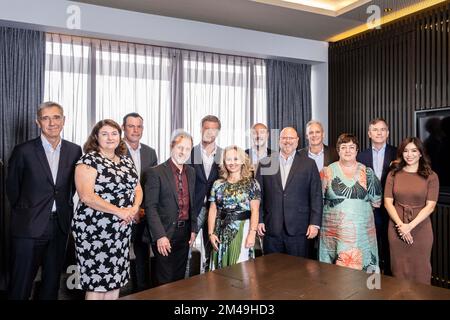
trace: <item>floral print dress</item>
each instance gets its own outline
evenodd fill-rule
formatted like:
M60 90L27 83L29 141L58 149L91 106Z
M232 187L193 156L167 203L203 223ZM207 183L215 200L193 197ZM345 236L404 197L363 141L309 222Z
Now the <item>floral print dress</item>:
M115 215L94 210L81 201L79 201L72 223L72 230L75 242L78 270L80 274L80 289L99 292L104 292L120 288L128 282L130 262L129 257L129 251L131 232L131 224L125 225L121 224L122 220ZM130 207L134 204L135 190L138 183L138 175L132 159L126 156L121 156L119 164L101 156L96 152L91 152L82 156L77 164L85 164L97 170L97 175L94 188L94 192L104 200L118 207Z
M235 183L231 183L221 179L214 182L209 200L211 202L215 202L217 207L217 214L215 226L215 233L219 239L218 251L213 250L211 257L210 270L224 267L252 259L255 257L254 248L245 248L245 242L250 226L250 219L241 220L237 220L238 216L245 212L250 212L250 202L253 200L260 200L261 196L260 187L258 183L255 179L250 178L248 179L243 179Z
M323 218L320 233L319 260L325 262L361 270L366 270L372 266L371 271L375 271L378 266L378 252L373 211L373 207L379 207L381 203L381 185L373 170L358 162L355 176L351 178L345 176L340 167L338 162L334 162L321 171L324 200Z

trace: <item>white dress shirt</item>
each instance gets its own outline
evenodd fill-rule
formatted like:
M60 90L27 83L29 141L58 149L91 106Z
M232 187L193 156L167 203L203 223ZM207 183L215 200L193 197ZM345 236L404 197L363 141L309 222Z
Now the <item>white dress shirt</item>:
M203 165L205 172L206 177L208 180L211 170L212 166L214 162L215 155L217 150L217 144L215 147L213 151L209 156L201 143L200 145L201 153Z
M56 184L60 156L61 144L62 139L61 138L58 144L55 149L52 146L49 142L45 137L45 136L41 134L41 137L42 143L46 156L51 172L54 184L55 183ZM56 203L54 200L52 208L52 212L57 210L56 209Z
M280 165L280 173L282 181L283 190L284 190L287 180L289 173L293 163L296 152L294 151L291 155L290 154L286 160L280 153L279 157Z
M139 179L140 179L141 169L141 157L140 155L141 146L140 142L139 145L137 149L136 150L131 147L126 140L124 140L126 144L134 163L135 164Z

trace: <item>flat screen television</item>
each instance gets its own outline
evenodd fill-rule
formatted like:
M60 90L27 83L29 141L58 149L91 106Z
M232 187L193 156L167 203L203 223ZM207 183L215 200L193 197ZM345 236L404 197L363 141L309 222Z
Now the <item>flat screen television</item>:
M435 109L419 111L415 112L415 122L416 134L423 142L427 153L431 161L432 169L438 174L440 183L440 193L439 202L442 202L450 204L450 108L444 108L442 109Z

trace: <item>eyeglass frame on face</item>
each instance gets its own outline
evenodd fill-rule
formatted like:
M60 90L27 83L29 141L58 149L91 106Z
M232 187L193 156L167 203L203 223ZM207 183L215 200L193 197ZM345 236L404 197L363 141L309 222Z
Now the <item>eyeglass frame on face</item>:
M342 151L344 151L349 150L353 152L356 152L358 149L356 144L345 146L342 144L339 146L339 150Z
M65 118L64 117L63 115L55 115L51 116L43 116L39 117L39 120L45 122L49 122L50 120L55 121L61 121Z

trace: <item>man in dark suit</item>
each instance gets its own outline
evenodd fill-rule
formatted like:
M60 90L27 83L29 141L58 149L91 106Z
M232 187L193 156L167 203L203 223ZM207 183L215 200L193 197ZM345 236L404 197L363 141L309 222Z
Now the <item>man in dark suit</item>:
M143 118L137 113L128 113L123 119L122 129L124 133L124 140L128 149L128 154L133 160L140 178L140 182L142 186L146 183L143 180L143 173L146 169L157 165L157 156L154 149L140 142L143 132ZM134 290L139 291L145 290L151 287L150 278L150 239L143 239L148 237L147 225L145 217L145 213L142 204L142 208L139 215L136 219L136 223L132 227L132 240L135 257L135 270L136 280Z
M262 159L267 157L271 155L272 151L268 146L269 131L266 125L261 123L257 123L252 126L251 130L251 134L252 146L244 151L249 157L254 171L256 172L259 163Z
M312 120L307 123L306 128L306 137L308 141L308 146L304 148L300 149L299 154L311 158L316 162L317 168L319 172L326 166L338 160L338 156L337 152L335 148L331 148L324 144L323 142L325 134L322 124L318 121ZM318 256L318 238L309 241L309 247L308 258L317 260Z
M338 156L337 152L335 148L331 148L324 144L323 142L325 135L322 124L318 121L312 120L307 123L306 128L306 135L308 142L308 147L303 148L299 150L300 155L307 156L315 161L319 172L326 166L338 160Z
M381 118L376 118L369 123L368 135L371 141L371 147L361 152L357 156L357 161L373 169L376 175L381 182L383 193L387 175L388 175L391 162L395 160L397 156L397 148L386 143L389 136L389 131L388 126L385 120ZM374 214L380 263L380 267L384 274L391 275L389 246L387 234L389 216L383 205L379 208L374 208Z
M147 221L153 243L153 251L155 255L155 277L158 285L184 279L189 249L195 239L197 227L197 221L193 206L195 189L195 169L185 164L190 155L192 148L192 137L183 130L175 133L171 141L171 158L162 164L148 169L144 172L145 178L144 192L145 196L145 208Z
M212 247L209 241L208 230L208 224L207 220L209 207L209 203L208 199L214 182L219 178L219 166L222 149L216 145L216 140L221 128L220 120L215 115L207 115L201 119L201 142L193 148L190 159L187 162L194 168L196 177L195 188L194 211L197 217L198 234L202 239L202 245L199 249L201 254L201 259L200 274L209 270L209 266ZM186 273L190 274L189 267Z
M307 239L312 239L316 237L321 224L323 203L320 177L315 162L307 157L299 155L296 151L298 144L299 138L295 129L288 127L282 130L280 134L280 153L272 153L269 161L261 162L256 176L261 188L260 222L258 226L258 234L263 237L264 250L265 254L278 252L296 256L307 257L308 246Z
M52 102L45 102L38 109L36 121L41 130L41 136L37 138L18 145L14 148L8 164L8 173L6 185L6 189L11 208L11 275L8 293L9 299L29 299L31 294L34 279L40 266L42 266L42 278L39 299L50 300L57 299L60 282L60 276L62 272L71 220L73 215L74 173L75 165L82 153L80 146L64 140L60 136L65 120L63 109L59 104Z

